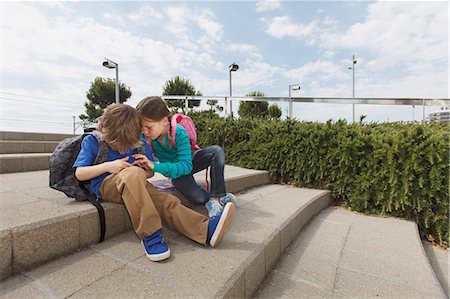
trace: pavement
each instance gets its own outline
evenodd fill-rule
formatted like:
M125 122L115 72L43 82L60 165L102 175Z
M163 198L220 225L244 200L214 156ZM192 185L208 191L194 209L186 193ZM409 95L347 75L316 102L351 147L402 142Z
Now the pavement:
M415 223L395 218L372 217L359 214L338 207L328 207L321 212L304 228L293 242L286 250L277 265L263 283L256 294L255 298L314 298L319 297L338 298L447 298L449 294L444 292L426 255L417 232L417 227ZM447 272L444 276L448 283L448 251L441 248L425 246L430 250L441 260L438 273Z

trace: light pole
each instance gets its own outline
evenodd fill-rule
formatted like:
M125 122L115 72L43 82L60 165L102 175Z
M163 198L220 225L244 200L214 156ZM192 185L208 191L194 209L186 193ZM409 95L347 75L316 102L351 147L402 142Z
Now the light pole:
M293 108L291 96L291 90L300 90L301 88L299 84L293 84L289 85L289 105L288 112L289 118L291 118L292 120L293 114Z
M233 62L229 67L229 94L231 98L232 94L232 77L231 72L236 71L240 68L239 67L236 63ZM233 113L232 106L232 100L230 99L230 110L231 114Z
M355 56L353 53L352 60L352 66L348 68L351 69L352 69L352 76L353 80L352 89L353 87L352 97L355 98L355 65L357 62L356 58L355 60ZM355 104L352 104L353 116L353 122L355 122Z
M109 59L105 58L107 60L102 63L102 65L105 67L111 69L116 69L116 76L115 93L116 103L118 104L120 103L119 96L119 74L118 76L119 67L117 63Z

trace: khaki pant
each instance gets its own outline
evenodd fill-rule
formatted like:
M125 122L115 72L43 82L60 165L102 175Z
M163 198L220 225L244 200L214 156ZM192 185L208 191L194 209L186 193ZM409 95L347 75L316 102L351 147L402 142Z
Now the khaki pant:
M106 201L124 204L130 216L134 230L141 240L162 228L162 220L169 226L175 229L195 241L202 244L206 244L206 240L208 224L208 218L197 212L192 210L181 204L179 199L171 194L159 191L154 186L147 182L147 172L138 167L133 166L125 169L116 174L112 174L106 177L102 183L100 189L100 197Z

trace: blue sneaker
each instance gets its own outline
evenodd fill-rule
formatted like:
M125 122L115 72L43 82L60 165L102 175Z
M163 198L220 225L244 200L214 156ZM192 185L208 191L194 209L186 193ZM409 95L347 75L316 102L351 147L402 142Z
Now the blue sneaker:
M226 195L225 195L220 198L219 199L219 203L223 206L224 206L229 202L236 204L236 200L237 200L235 195L231 193L226 193Z
M208 214L210 218L220 213L223 209L222 205L220 205L219 201L215 199L210 199L205 205L206 209L208 210Z
M141 242L143 244L147 257L152 261L161 261L166 259L170 257L170 250L167 245L162 235L161 230L159 230L151 235L144 238Z
M223 211L209 219L208 226L207 239L207 243L213 247L218 246L222 240L224 234L231 223L235 213L235 205L232 203L227 203L223 209Z

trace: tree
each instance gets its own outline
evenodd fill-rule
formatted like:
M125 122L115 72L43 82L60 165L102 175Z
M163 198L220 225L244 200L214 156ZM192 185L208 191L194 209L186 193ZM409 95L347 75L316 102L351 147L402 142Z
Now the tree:
M115 102L115 80L108 78L96 77L86 94L87 100L84 105L86 109L86 113L79 116L80 119L89 121L93 122L100 116L102 115L105 108L109 105ZM119 99L120 103L124 103L127 99L131 97L132 93L129 87L122 83L119 83Z
M274 105L269 106L268 111L269 117L272 119L280 119L280 118L282 114L282 110L276 104L272 104Z
M268 102L258 101L243 101L245 102L241 102L239 108L238 113L240 117L261 118L268 117ZM245 96L265 96L264 92L258 91L253 91L249 93Z
M200 91L196 91L192 83L187 79L182 78L179 76L177 76L167 81L166 81L163 87L163 95L191 95L202 96L202 93ZM185 100L178 100L174 99L172 100L168 99L170 100L166 100L167 104L170 108L175 108L177 111L180 107L184 112L185 106ZM190 100L188 104L189 108L198 107L200 104L200 100Z

